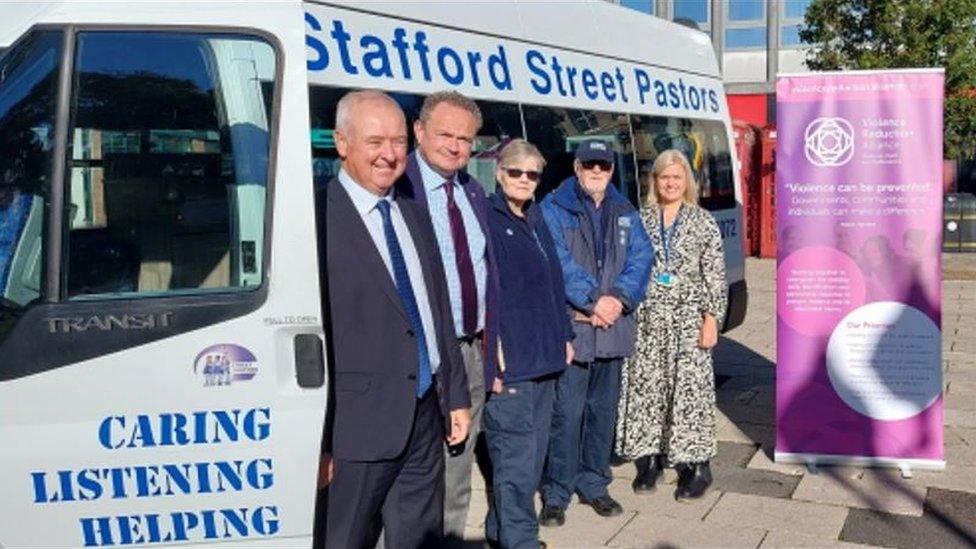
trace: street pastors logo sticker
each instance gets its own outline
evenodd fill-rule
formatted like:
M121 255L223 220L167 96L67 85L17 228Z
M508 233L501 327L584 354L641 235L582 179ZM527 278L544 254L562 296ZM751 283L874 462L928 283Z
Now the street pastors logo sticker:
M840 166L849 162L853 155L854 149L854 131L849 122L841 118L822 117L816 119L808 125L805 131L805 154L808 161L817 166L825 167Z
M219 344L208 347L198 354L194 361L193 370L195 374L204 378L204 387L229 385L238 382L248 381L255 377L257 370L257 359L249 350L241 346L233 344Z

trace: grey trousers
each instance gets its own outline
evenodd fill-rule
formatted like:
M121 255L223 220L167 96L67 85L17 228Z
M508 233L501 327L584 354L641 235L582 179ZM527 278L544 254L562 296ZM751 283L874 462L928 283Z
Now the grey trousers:
M482 353L482 339L478 337L469 343L461 341L460 345L468 378L471 397L471 424L469 436L461 452L445 447L444 547L461 546L471 497L471 477L475 446L482 427L482 414L485 402L486 390L484 383L484 367Z

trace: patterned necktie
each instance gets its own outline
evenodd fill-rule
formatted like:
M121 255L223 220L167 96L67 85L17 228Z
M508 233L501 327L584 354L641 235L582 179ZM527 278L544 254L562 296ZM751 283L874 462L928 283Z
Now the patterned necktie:
M447 198L447 207L455 256L455 261L460 281L461 291L463 330L467 336L474 335L477 329L478 303L477 296L477 289L473 265L462 215L454 198L454 185L452 180L448 180L444 185Z
M426 342L425 331L400 244L393 226L390 214L391 206L389 200L380 200L376 205L383 218L383 227L393 270L396 288L402 304L413 330L417 345L419 358L417 396L419 398L426 394L432 383L431 365Z

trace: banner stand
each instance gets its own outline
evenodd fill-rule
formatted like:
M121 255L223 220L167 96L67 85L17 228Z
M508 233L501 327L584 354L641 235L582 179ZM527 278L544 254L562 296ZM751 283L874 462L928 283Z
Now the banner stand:
M938 471L945 470L945 460L905 459L859 456L845 456L821 454L806 454L774 452L774 463L803 464L813 469L821 465L846 465L860 467L879 467L899 469L903 477L912 478L911 470L934 470Z
M777 246L777 328L775 461L816 465L846 465L899 468L908 477L913 469L940 470L945 468L941 312L942 195L944 84L943 68L787 74L777 76L776 210Z

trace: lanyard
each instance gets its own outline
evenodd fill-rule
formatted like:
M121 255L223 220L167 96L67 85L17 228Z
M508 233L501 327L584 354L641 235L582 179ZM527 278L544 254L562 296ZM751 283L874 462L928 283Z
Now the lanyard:
M664 210L663 206L660 210L660 222L659 226L661 235L661 239L665 257L665 272L670 272L670 263L671 253L673 246L673 238L681 218L683 210L683 203L679 208L678 212L669 230L665 230Z

